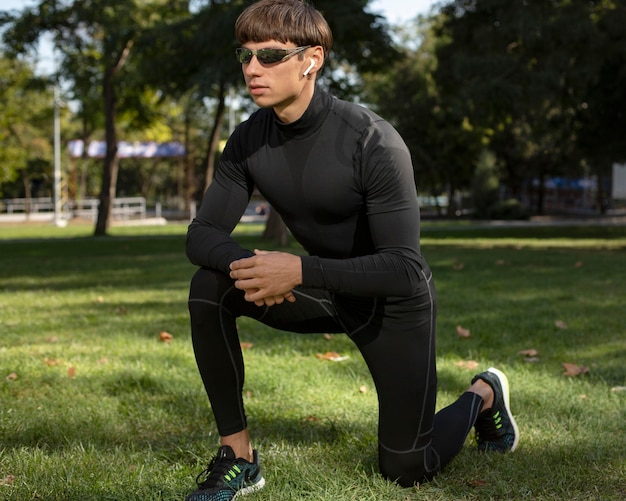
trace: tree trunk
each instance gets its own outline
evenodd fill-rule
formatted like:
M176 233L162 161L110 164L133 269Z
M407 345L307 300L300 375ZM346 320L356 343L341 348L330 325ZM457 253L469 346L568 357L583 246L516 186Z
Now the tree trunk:
M456 189L453 183L448 183L447 187L448 205L445 212L448 217L455 217L460 207L457 206L457 200L455 196ZM440 216L443 214L443 209L439 205L438 201L436 202L437 208L437 215ZM437 191L433 190L434 197L437 197Z
M99 198L99 203L95 234L97 236L105 235L108 228L111 214L112 202L115 198L116 186L119 165L117 159L117 139L115 123L116 103L116 98L113 80L113 71L107 71L104 80L103 88L105 112L105 132L106 150L104 162L102 182Z
M194 193L197 191L197 184L194 180L195 176L194 167L192 160L191 125L191 113L190 108L192 100L187 97L185 100L184 133L184 144L185 154L182 160L181 171L182 181L182 188L181 195L183 199L183 205L181 209L186 211L188 216L191 216L191 211L192 203L195 199Z
M537 215L543 215L545 206L545 184L546 176L544 170L542 166L541 171L539 178L539 183L537 203L536 212L537 210Z
M25 205L24 210L27 220L31 219L30 218L31 208L32 195L30 178L27 173L25 168L22 172L22 180L24 188L25 198Z
M274 210L270 208L269 215L266 223L266 227L262 236L263 239L269 240L281 246L286 246L288 243L288 230L280 215Z
M124 47L112 65L106 69L103 81L103 93L105 117L105 135L106 149L101 190L99 198L100 202L95 230L95 236L106 235L111 215L112 203L115 197L119 165L117 155L116 112L117 100L115 90L115 77L124 65L130 53L134 40L127 40Z
M225 101L226 94L225 83L222 81L219 86L218 95L218 102L213 127L209 138L209 142L205 160L206 171L205 172L205 185L204 192L209 187L213 179L215 171L215 160L216 152L219 146L220 134L221 129L226 106Z

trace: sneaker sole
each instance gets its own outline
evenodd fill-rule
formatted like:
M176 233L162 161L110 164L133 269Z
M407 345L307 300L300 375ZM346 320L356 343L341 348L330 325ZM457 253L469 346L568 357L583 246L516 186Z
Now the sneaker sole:
M519 438L519 430L516 422L510 409L509 388L508 380L505 374L499 370L492 367L486 370L495 375L498 379L500 383L503 393L503 397L505 408L507 412L510 422L514 430L514 441L512 445L510 450L511 452L515 450L518 444Z
M259 481L254 484L244 488L238 491L232 499L233 501L238 498L246 495L261 489L265 486L265 480L262 476Z

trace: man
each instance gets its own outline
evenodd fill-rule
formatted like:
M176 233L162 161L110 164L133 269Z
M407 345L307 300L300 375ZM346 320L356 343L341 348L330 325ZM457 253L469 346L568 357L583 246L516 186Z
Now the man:
M322 14L301 0L262 0L249 6L236 21L235 32L241 46L236 52L248 90L260 109L236 129L223 152L216 175L187 234L187 256L199 268L191 282L189 304L194 352L220 434L221 446L189 501L228 500L264 486L257 452L252 448L242 398L244 368L235 319L245 315L273 327L293 332L345 332L359 348L375 382L379 403L379 464L382 475L406 487L431 478L458 453L472 427L476 427L479 449L506 451L516 448L519 433L510 411L507 378L494 368L478 375L455 403L435 415L436 383L435 352L435 292L431 273L419 247L419 211L410 155L398 133L384 120L361 106L335 99L314 84L331 48L333 36ZM309 255L244 250L230 237L256 187L281 217Z

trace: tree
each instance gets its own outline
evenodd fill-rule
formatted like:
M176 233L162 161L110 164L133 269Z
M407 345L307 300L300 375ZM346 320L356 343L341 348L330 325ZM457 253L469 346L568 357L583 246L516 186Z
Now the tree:
M110 218L111 205L115 194L118 171L117 144L118 140L116 122L121 100L126 98L134 105L141 101L136 98L136 76L127 66L137 38L149 27L164 20L188 13L188 2L183 0L112 0L76 0L65 2L61 0L42 0L34 7L25 9L17 16L8 16L10 27L3 35L4 41L16 52L25 52L32 48L42 34L48 32L52 34L55 46L62 56L60 74L72 85L76 95L93 95L93 89L99 89L104 117L106 152L104 160L99 210L95 230L96 235L106 234Z
M241 86L240 70L232 55L235 45L233 31L235 19L248 2L237 0L229 2L206 1L195 14L190 15L188 0L146 0L142 1L124 0L41 0L39 4L16 15L5 13L4 21L10 25L3 35L4 42L16 53L25 53L32 49L43 33L51 33L57 50L61 55L59 74L70 85L73 96L80 104L79 111L82 122L82 137L85 141L102 123L107 146L103 169L99 214L95 234L104 234L107 228L118 175L117 146L119 113L134 106L139 119L148 115L140 96L147 86L158 84L164 95L176 99L195 95L200 102L211 97L216 104L213 124L207 139L204 161L206 187L212 178L218 143L222 137L226 93ZM325 10L336 36L335 57L325 80L328 87L347 95L355 91L349 79L336 77L335 69L347 67L371 68L384 64L394 57L385 28L380 17L364 12L368 0L350 0L340 4L320 0L318 7ZM100 113L94 112L93 99L100 94Z
M612 2L599 2L592 10L592 16L595 21L601 41L600 49L597 53L599 64L599 71L588 87L584 104L578 111L578 118L582 125L579 134L579 143L592 172L601 180L608 177L613 163L626 161L626 143L623 136L626 129L626 61L626 2L622 1ZM598 191L598 207L602 210L606 210L608 195L604 185Z
M33 69L25 62L17 59L0 57L0 101L4 104L0 115L0 185L19 180L22 186L24 196L27 200L26 212L29 212L28 201L31 197L32 181L36 179L42 180L51 173L52 146L51 142L52 132L52 95L46 81L35 76Z
M549 175L567 174L577 175L581 168L577 142L580 123L577 119L578 113L584 106L584 94L597 69L598 40L592 19L589 3L554 0L547 2L528 2L524 0L455 0L443 7L444 22L438 28L437 36L448 38L450 43L441 46L438 51L439 66L436 74L437 84L447 98L464 110L472 125L484 130L490 146L497 154L502 167L501 178L511 187L521 186L521 179L538 179L541 189L535 210L543 212L543 181Z
M175 99L184 99L195 98L197 107L204 107L204 102L208 97L216 103L213 118L202 163L204 167L204 190L209 185L213 177L218 146L222 136L222 129L226 106L226 97L229 89L238 85L240 81L240 71L234 60L233 53L234 46L233 27L237 16L243 7L241 0L231 2L209 2L194 15L180 18L175 23L155 25L152 30L146 32L140 42L145 56L142 60L140 69L143 80L146 84L159 88L165 95Z
M472 179L473 165L481 146L480 137L474 129L470 127L462 109L443 99L434 77L438 62L436 55L437 47L446 41L434 38L433 26L438 22L437 17L421 18L406 26L400 40L404 56L382 73L369 73L364 76L366 101L371 103L380 114L393 123L403 137L412 155L415 171L416 183L420 191L437 195L447 191L449 201L448 214L452 216L457 208L454 203L456 193L469 187ZM417 45L409 43L417 39L421 42Z

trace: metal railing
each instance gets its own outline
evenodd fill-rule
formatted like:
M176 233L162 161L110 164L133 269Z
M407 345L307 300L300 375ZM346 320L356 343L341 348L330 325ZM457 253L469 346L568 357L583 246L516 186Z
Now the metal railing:
M0 214L7 214L11 215L18 214L48 214L54 212L54 201L49 197L27 199L23 198L0 200ZM111 212L112 218L117 220L138 219L146 219L146 201L144 197L123 197L113 199ZM65 218L86 218L96 221L100 200L93 198L79 200L69 200L64 203L62 209Z

